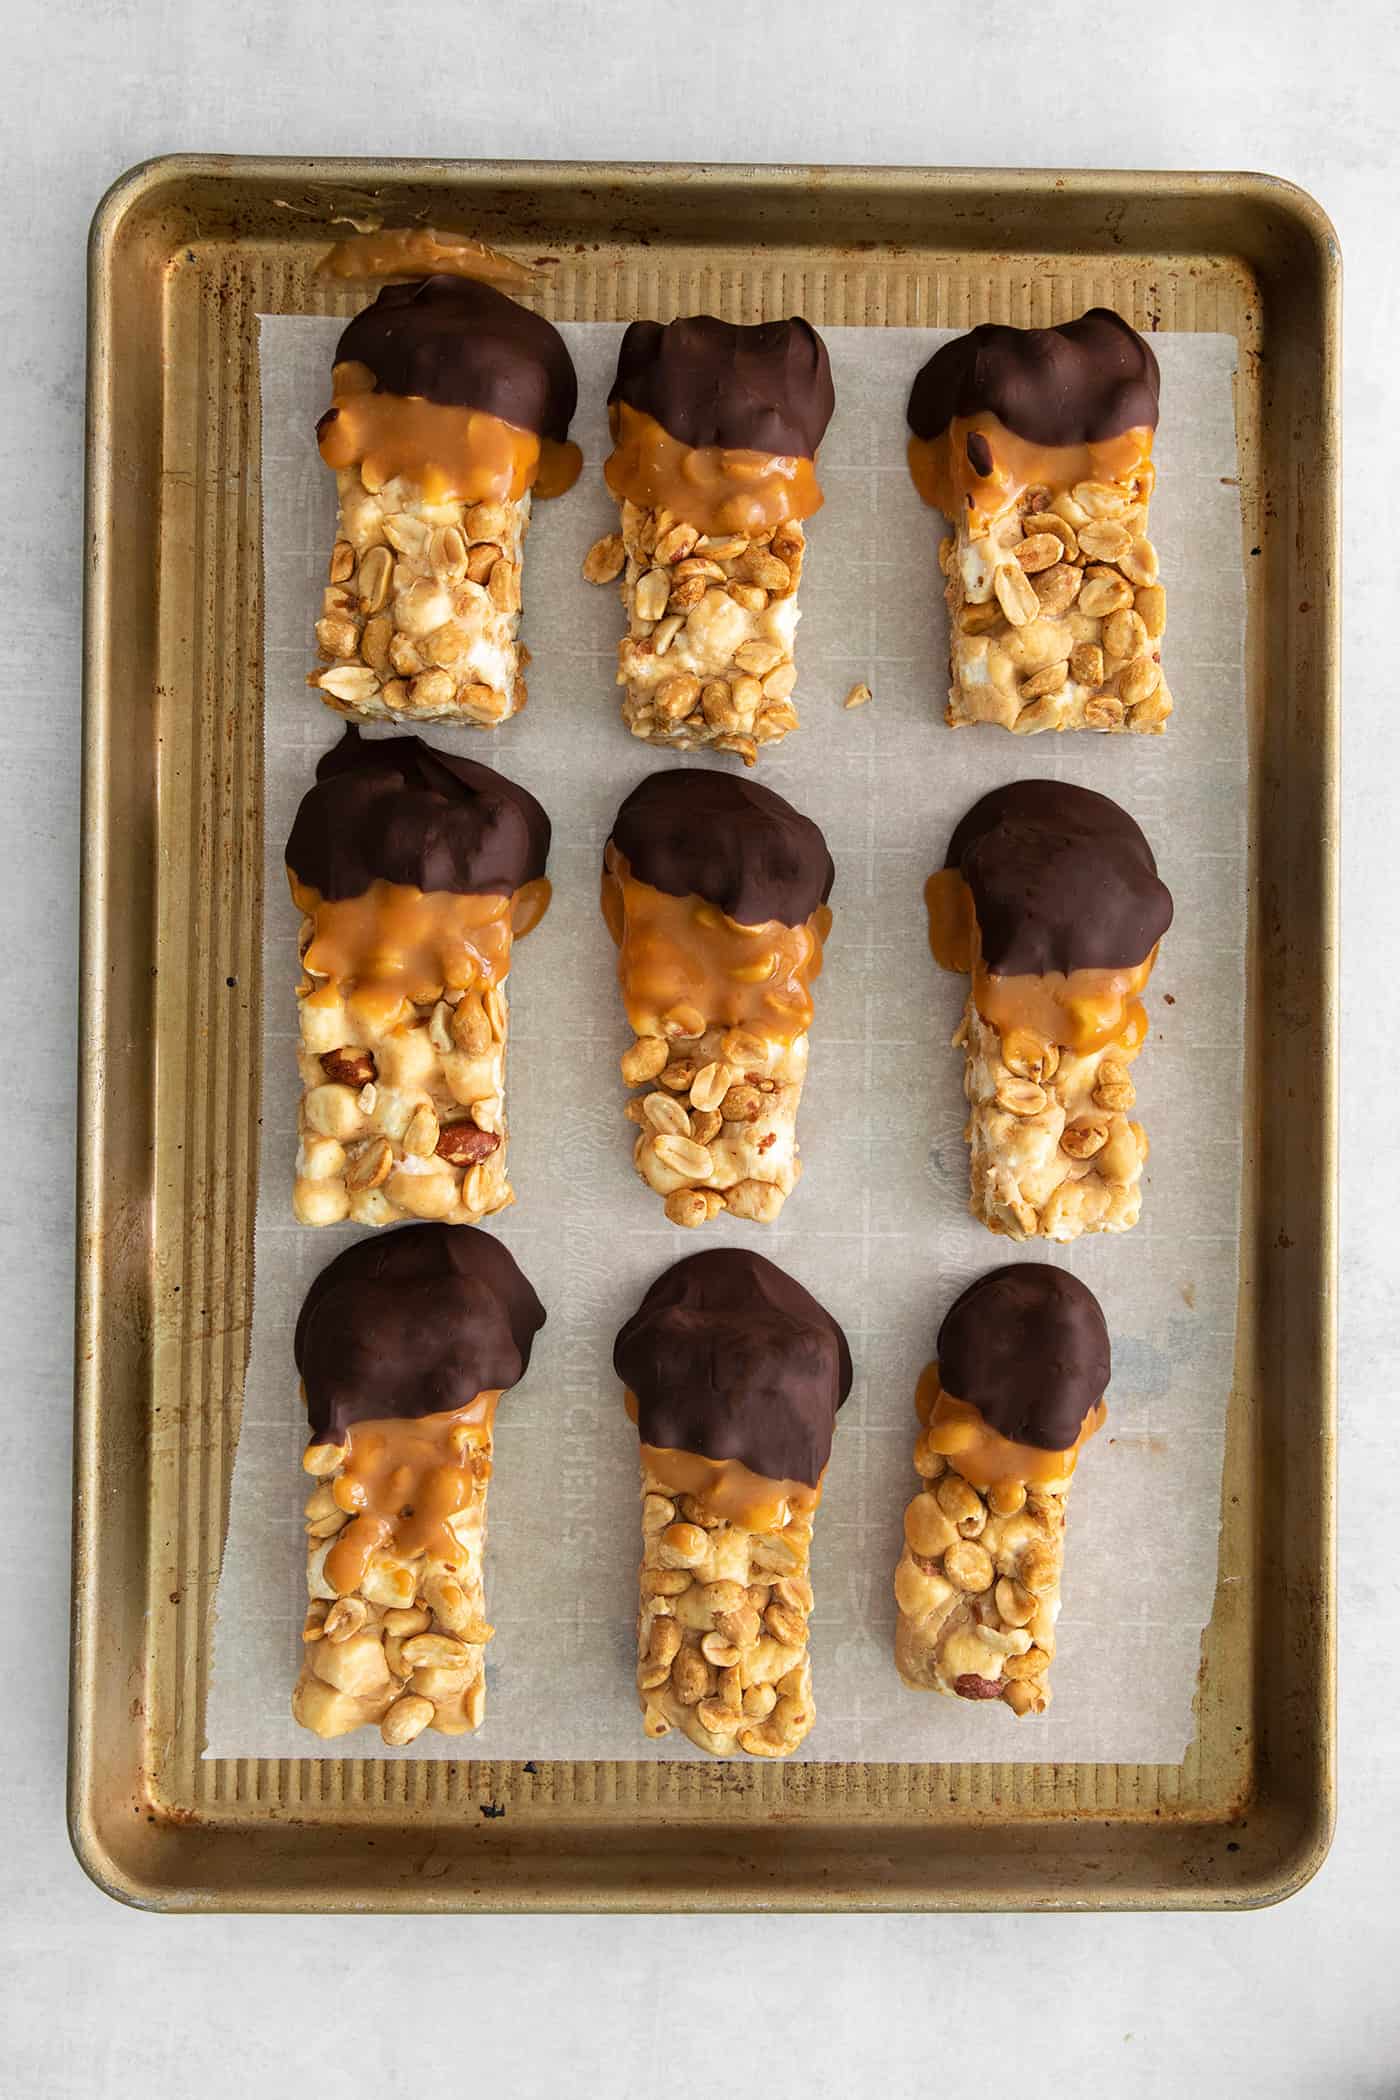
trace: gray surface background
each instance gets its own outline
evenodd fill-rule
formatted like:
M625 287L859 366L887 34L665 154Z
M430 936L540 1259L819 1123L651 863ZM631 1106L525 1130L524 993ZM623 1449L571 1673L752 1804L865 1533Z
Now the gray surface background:
M1392 1674L1400 1583L1387 1496L1400 1456L1400 1329L1393 1220L1398 1128L1381 1079L1400 1018L1400 944L1393 918L1396 577L1386 499L1400 464L1400 287L1393 208L1400 150L1400 34L1385 0L1320 13L1293 0L1179 0L1152 16L988 0L972 12L918 0L674 12L593 0L494 7L424 0L413 10L197 0L23 0L3 11L8 85L0 141L8 238L0 283L0 443L9 495L11 650L0 786L0 916L17 1096L0 1276L7 1527L17 1598L0 1622L9 1717L0 1870L0 2092L34 2100L295 2095L331 2080L349 2094L458 2078L489 2100L589 2089L610 2097L690 2075L772 2081L813 2096L902 2095L935 2079L1144 2097L1400 2094L1398 1744ZM1315 1884L1277 1911L1235 1918L647 1920L157 1920L121 1910L83 1881L62 1830L67 1604L84 288L84 237L98 195L131 162L172 150L1264 168L1310 187L1337 223L1348 268L1347 455L1354 495L1347 553L1343 987L1361 1003L1346 1039L1343 1086L1342 1799L1338 1841ZM448 2039L420 2000L429 1994L455 2008Z

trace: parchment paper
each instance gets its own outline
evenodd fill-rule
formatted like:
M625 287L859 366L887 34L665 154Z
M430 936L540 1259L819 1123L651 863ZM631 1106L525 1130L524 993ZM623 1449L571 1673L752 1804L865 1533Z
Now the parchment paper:
M940 338L929 330L827 329L839 406L820 459L827 506L812 523L801 593L799 732L760 759L759 776L823 825L839 872L800 1125L805 1175L774 1228L723 1220L692 1234L672 1227L634 1172L616 1059L628 1040L597 896L601 850L617 803L662 757L625 734L612 682L621 611L615 592L580 580L581 556L617 516L599 473L618 327L566 327L579 370L585 477L566 500L537 506L525 557L525 634L533 651L528 712L493 735L429 726L428 738L492 763L529 785L552 814L554 908L515 955L508 1076L516 1207L494 1222L549 1308L527 1378L501 1404L489 1507L487 1720L476 1739L427 1736L386 1753L374 1729L322 1746L289 1718L304 1606L302 1420L290 1344L307 1283L360 1229L307 1230L292 1222L296 928L281 857L296 805L342 725L303 684L334 528L334 488L313 446L340 322L278 317L261 322L266 620L266 831L262 1141L253 1333L218 1610L207 1755L656 1759L698 1755L677 1734L656 1745L642 1737L633 1679L638 1525L636 1444L610 1364L613 1336L652 1278L679 1256L727 1242L756 1246L795 1274L846 1326L856 1365L815 1529L813 1653L818 1719L800 1755L811 1760L1179 1761L1191 1739L1200 1636L1215 1587L1222 1447L1234 1344L1240 1175L1246 823L1242 570L1229 337L1157 336L1164 400L1152 525L1170 598L1165 660L1178 707L1162 739L946 729L946 630L935 551L942 523L917 500L904 467L904 404L912 374ZM1129 1235L1015 1250L968 1218L960 1054L947 1046L966 988L930 960L920 890L967 805L1005 778L1050 774L1110 792L1143 823L1177 914L1147 997L1152 1033L1134 1072L1151 1147L1142 1223ZM955 1292L988 1267L1026 1256L1065 1263L1100 1294L1114 1342L1109 1422L1081 1463L1073 1491L1052 1711L1038 1720L904 1690L893 1668L891 1579L913 1474L914 1385ZM874 702L843 713L842 696L863 678Z

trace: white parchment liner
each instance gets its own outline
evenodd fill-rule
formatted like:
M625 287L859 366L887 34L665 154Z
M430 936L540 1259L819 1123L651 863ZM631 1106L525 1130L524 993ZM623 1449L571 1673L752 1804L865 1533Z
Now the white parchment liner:
M507 1078L516 1207L495 1223L549 1308L527 1379L501 1403L489 1507L487 1719L480 1734L385 1751L375 1729L322 1746L289 1717L304 1605L300 1412L290 1336L307 1283L359 1229L307 1230L292 1222L296 925L281 858L297 802L342 725L303 684L334 527L334 488L312 442L341 322L269 316L261 322L266 620L266 829L262 1142L253 1333L218 1609L207 1755L657 1759L700 1755L676 1735L657 1745L642 1737L633 1679L638 1526L636 1444L611 1367L612 1337L655 1275L678 1256L727 1242L754 1246L792 1271L845 1324L857 1381L840 1419L813 1551L816 1724L799 1755L812 1760L1179 1761L1191 1739L1200 1636L1215 1590L1224 1419L1233 1363L1239 1214L1245 922L1244 603L1229 337L1159 335L1163 405L1152 521L1170 604L1164 656L1178 709L1161 739L945 729L946 635L935 549L942 523L917 500L904 467L904 406L913 372L941 338L928 330L827 329L839 406L820 459L827 504L811 525L798 647L801 731L761 758L758 776L823 825L838 871L800 1126L806 1173L775 1228L722 1220L694 1234L671 1227L634 1171L616 1059L628 1040L597 896L601 850L617 803L663 757L625 734L612 681L621 611L615 592L580 580L581 555L617 516L599 473L618 327L592 323L564 329L579 368L585 476L569 498L536 507L525 563L525 635L533 651L528 712L493 735L428 727L428 738L500 767L536 792L553 818L553 910L515 955ZM960 1053L948 1047L966 985L933 967L920 892L962 811L1000 781L1037 774L1068 778L1114 795L1142 822L1177 909L1148 997L1152 1033L1134 1072L1151 1149L1142 1223L1129 1235L1017 1251L968 1218ZM1114 1341L1109 1423L1082 1461L1072 1496L1052 1711L1038 1720L904 1690L893 1668L891 1579L912 1472L914 1384L955 1292L989 1266L1024 1257L1061 1261L1098 1291ZM875 700L846 714L841 697L863 678Z

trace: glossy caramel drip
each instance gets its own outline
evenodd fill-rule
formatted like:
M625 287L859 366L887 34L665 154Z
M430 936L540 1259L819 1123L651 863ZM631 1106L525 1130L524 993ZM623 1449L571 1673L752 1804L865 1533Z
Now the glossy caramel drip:
M980 1015L1005 1038L1012 1030L1026 1030L1047 1041L1080 1054L1092 1054L1113 1044L1134 1053L1145 1038L1148 1020L1140 998L1156 961L1157 947L1140 964L1120 969L1081 969L1068 973L996 975L983 965L971 891L957 868L943 868L930 877L925 887L930 946L941 967L972 975L974 1003Z
M376 390L369 367L352 361L334 367L332 411L318 425L318 445L325 464L337 470L358 467L366 486L374 491L399 476L417 489L426 503L518 500L532 486L542 498L564 493L580 472L581 454L572 442L555 443L479 410Z
M511 897L511 930L513 940L523 939L538 926L546 914L552 901L552 886L548 878L543 876L526 882Z
M931 1448L946 1458L951 1468L978 1488L1016 1481L1031 1485L1067 1480L1073 1473L1082 1447L1107 1419L1106 1403L1101 1399L1086 1416L1075 1444L1066 1450L1052 1450L1007 1439L988 1424L977 1407L945 1392L939 1381L939 1366L935 1359L921 1374L916 1391L916 1409L919 1421L928 1432Z
M958 867L943 867L928 878L924 891L928 920L929 943L935 959L943 969L964 974L970 974L976 936L976 923L971 892Z
M349 1429L346 1455L331 1488L335 1501L352 1519L336 1536L324 1563L325 1579L339 1595L351 1594L361 1588L373 1556L384 1551L404 1560L426 1555L450 1570L462 1560L463 1551L450 1526L485 1489L491 1470L491 1431L500 1390L480 1393L467 1408L413 1418L395 1417L357 1422Z
M822 947L832 920L827 906L820 906L802 926L790 927L778 921L745 927L699 896L675 897L633 877L627 859L610 844L606 847L601 899L602 914L619 949L618 975L629 1023L637 1035L665 1034L665 1016L686 1008L706 1026L742 1027L770 1042L789 1043L808 1029L814 1011L810 987L822 968Z
M548 437L539 439L540 451L539 467L533 485L533 497L538 500L552 500L565 494L577 481L582 470L583 456L579 446L571 440L557 441Z
M419 1006L433 1003L447 991L462 991L479 981L483 988L500 984L509 973L512 939L524 936L543 916L551 894L546 877L526 884L511 897L419 889L380 880L359 896L327 901L288 870L292 896L313 927L302 957L307 974L321 981L307 996L311 1004L331 1004L343 998L367 1017L385 1021L407 1000Z
M979 538L1032 487L1045 488L1052 497L1069 492L1081 481L1109 484L1121 489L1129 501L1142 504L1150 498L1156 474L1151 459L1154 432L1143 425L1103 440L1078 445L1042 446L1018 436L987 410L968 418L957 417L933 439L911 437L908 444L908 466L921 498L955 524L963 519L971 537ZM991 456L987 473L978 474L969 455L968 437L980 437ZM972 451L986 457L976 442Z
M339 281L415 279L433 275L453 275L488 283L507 290L530 289L538 279L532 268L464 234L419 226L359 232L335 244L318 264L318 274Z
M603 469L612 494L644 508L664 509L709 535L742 533L753 536L790 520L806 518L820 508L824 500L812 459L717 446L691 447L678 440L657 421L624 401L612 403L609 420L615 446Z

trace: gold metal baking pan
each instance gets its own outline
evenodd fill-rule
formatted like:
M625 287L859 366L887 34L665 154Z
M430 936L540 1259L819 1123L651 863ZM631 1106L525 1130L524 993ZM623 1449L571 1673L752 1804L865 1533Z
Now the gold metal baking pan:
M70 1801L78 1857L112 1894L157 1909L1241 1907L1286 1896L1324 1857L1332 1820L1339 254L1326 216L1298 190L1258 176L183 159L137 167L99 207L91 238L75 1588ZM742 318L782 300L821 325L1053 320L1105 301L1147 328L1231 331L1238 339L1252 767L1245 1188L1237 1375L1230 1404L1218 1594L1204 1649L1197 1740L1180 1767L412 1762L201 1760L209 1638L248 1333L257 1103L261 720L257 312L331 310L311 267L330 235L378 215L461 226L524 255L557 257L537 296L556 319L621 318L707 308Z

